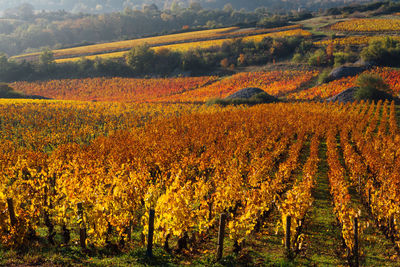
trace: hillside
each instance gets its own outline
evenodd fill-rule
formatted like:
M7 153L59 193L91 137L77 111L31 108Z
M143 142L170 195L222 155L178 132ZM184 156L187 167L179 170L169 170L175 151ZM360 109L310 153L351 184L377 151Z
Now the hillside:
M69 1L62 1L67 7L52 9L60 3L60 1L40 1L41 5L46 5L47 8L36 8L30 4L21 5L13 9L8 9L0 20L0 51L12 56L23 53L38 52L45 48L54 49L67 48L84 45L132 39L180 32L188 30L209 29L234 26L261 27L275 27L284 26L305 18L318 17L325 14L334 15L351 14L355 12L373 12L381 14L387 14L400 11L399 3L386 1L363 5L359 4L341 8L337 7L328 9L330 7L340 5L341 1L306 1L255 1L247 2L248 11L243 6L242 1L231 2L234 6L230 5L224 6L226 1L202 1L210 7L203 7L195 3L191 5L173 5L164 9L155 5L147 5L136 7L133 1L90 1L90 4L85 4L81 1L77 3ZM87 7L87 11L81 11L70 12L74 5L82 7ZM123 4L124 8L117 10L111 6ZM5 2L0 7L6 7L15 2ZM221 4L220 9L210 9L215 6ZM94 14L86 13L98 9ZM353 2L363 3L361 0Z
M36 10L65 10L77 13L81 12L86 13L97 13L121 11L127 6L140 9L145 5L155 4L158 8L163 9L172 8L170 7L177 4L182 7L188 7L192 2L188 0L172 1L174 0L143 0L127 1L123 0L111 1L104 1L86 0L78 2L70 0L59 1L44 1L34 0L30 2ZM342 6L345 4L368 2L361 0L345 1L341 0L329 1L316 1L312 0L292 1L288 1L284 2L275 0L270 0L266 1L262 0L257 0L244 3L243 1L233 0L214 0L210 1L204 0L199 0L194 2L204 8L209 8L213 9L217 8L222 9L225 5L230 4L233 8L238 10L240 9L253 10L260 7L268 7L268 9L272 11L285 10L296 10L299 8L306 8L313 11L323 8L324 9L333 7ZM26 2L22 0L10 1L1 0L0 3L1 8L0 11L4 11L8 9L12 9Z
M152 47L172 49L179 49L180 45L188 46L187 49L199 47L204 48L220 45L224 42L233 40L233 38L242 38L250 40L261 40L270 34L282 32L288 32L288 36L292 33L288 30L301 29L301 25L290 25L290 26L275 28L245 28L233 27L210 30L197 31L152 37L115 42L84 46L80 46L68 49L54 50L54 58L59 62L68 62L70 58L73 62L83 56L90 56L89 59L94 59L98 56L101 57L114 58L123 57L124 53L118 52L129 51L132 47L146 44ZM38 60L40 53L33 53L31 54L23 55L11 57L11 59L33 61Z

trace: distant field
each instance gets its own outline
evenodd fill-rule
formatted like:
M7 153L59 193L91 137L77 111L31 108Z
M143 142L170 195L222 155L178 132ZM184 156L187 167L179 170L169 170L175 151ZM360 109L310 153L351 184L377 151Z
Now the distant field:
M379 32L386 31L384 32L399 31L400 29L400 19L354 19L336 23L330 26L331 30L339 31L352 32Z
M238 27L231 27L227 28L197 31L175 34L144 38L116 42L112 42L100 44L70 48L67 49L53 50L55 59L78 57L83 55L100 54L112 52L119 52L128 50L135 46L146 44L153 46L168 44L206 40L222 38L229 38L242 36L253 35L264 33L280 31L298 28L301 27L298 25L290 25L290 26L266 29L255 28L241 29ZM13 59L20 60L31 60L37 58L41 53L32 53L13 57Z
M370 41L375 40L382 40L388 37L388 36L389 35L377 35L375 36L349 36L341 38L336 38L332 40L326 40L315 42L313 43L316 45L327 45L331 43L334 45L342 46L351 45L367 45ZM393 35L389 37L395 40L400 41L400 36L394 35Z
M258 87L275 96L281 96L296 90L309 81L319 73L316 71L272 71L270 72L263 72L241 73L223 79L219 81L217 77L212 76L185 78L147 79L117 78L97 78L57 80L41 82L18 82L10 85L16 90L29 95L40 95L49 98L61 100L71 100L133 102L137 103L150 102L204 102L212 98L216 98L225 97L243 88L250 87Z
M208 76L204 77L177 78L161 79L152 79L114 78L98 78L76 79L68 79L29 83L27 82L18 82L11 85L16 91L24 92L29 95L39 95L54 99L63 100L107 101L122 102L147 102L154 101L158 98L181 93L199 88L215 81L218 78L214 76Z
M271 95L290 99L305 100L325 99L333 96L355 85L356 77L347 77L310 88L310 82L320 73L316 71L278 70L280 71L244 72L220 79L216 76L142 79L126 78L101 78L69 79L38 82L17 82L10 85L16 90L28 95L38 95L59 100L106 101L140 103L148 102L193 103L204 102L213 98L223 98L244 88L251 87L259 87ZM379 75L388 84L393 95L400 94L400 70L385 67L372 69L365 72Z
M225 39L220 39L203 41L193 42L188 42L175 44L165 45L153 47L154 51L158 51L165 48L170 50L182 52L197 48L204 49L221 46L224 42L230 42L234 40L234 38L229 38ZM281 31L276 32L261 34L254 35L243 37L243 41L248 42L259 42L263 39L267 37L276 38L280 37L295 36L311 36L312 34L306 30L300 29L295 29L291 30ZM85 56L86 59L94 60L97 57L105 59L114 58L119 58L124 57L127 52L122 50L121 52L117 52L100 54L88 56ZM81 57L70 57L72 58L57 59L56 61L57 63L72 62L77 61L81 59Z

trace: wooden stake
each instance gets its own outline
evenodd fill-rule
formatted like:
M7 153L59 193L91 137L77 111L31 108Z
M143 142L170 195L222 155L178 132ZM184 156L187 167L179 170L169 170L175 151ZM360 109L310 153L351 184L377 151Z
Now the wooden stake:
M70 239L70 231L67 227L65 223L64 223L62 227L63 235L63 240L64 244L68 245L67 244L69 243Z
M354 262L354 266L357 267L359 266L359 248L358 231L358 218L356 217L354 217L354 246L353 250Z
M171 235L169 233L166 237L164 244L164 250L169 253L171 253L171 250L169 246L169 239Z
M56 233L54 231L54 227L50 219L50 217L47 211L45 211L44 214L45 225L47 226L48 230L48 242L52 245L54 245L54 237Z
M289 214L286 218L286 222L285 241L285 245L287 256L290 257L291 253L291 243L290 245L291 239L291 217Z
M370 209L371 201L371 188L369 188L368 191L368 201L369 207Z
M183 249L187 249L188 248L187 246L189 237L187 232L185 231L182 237L178 239L178 247L177 252L180 253Z
M389 221L389 233L390 237L392 240L393 242L394 240L395 229L394 218L394 214L391 214Z
M83 204L84 203L80 202L77 204L78 212L78 216L79 224L80 232L79 230L80 236L80 245L82 249L86 249L86 228L84 224L83 209Z
M218 237L217 251L216 260L218 261L222 258L223 252L223 247L225 231L226 215L225 213L222 213L220 216L219 228Z
M16 226L17 222L17 221L14 209L13 199L11 198L7 198L8 209L10 218L11 224L12 227Z
M130 220L129 225L127 229L127 236L129 243L132 239L132 232L133 224L132 220Z
M154 228L155 211L154 209L150 209L149 214L148 235L148 239L146 255L149 257L151 257L153 256L152 251L153 244Z

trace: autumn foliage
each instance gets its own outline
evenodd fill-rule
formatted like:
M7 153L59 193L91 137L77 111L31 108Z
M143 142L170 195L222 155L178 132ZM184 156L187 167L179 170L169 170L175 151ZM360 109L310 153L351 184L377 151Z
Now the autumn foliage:
M313 103L259 105L250 108L186 105L152 105L43 101L1 101L0 105L2 117L0 172L3 178L0 184L0 207L5 210L7 197L13 197L19 226L11 229L7 211L0 214L0 241L7 246L17 246L29 238L29 231L33 232L44 223L40 220L46 213L52 223L71 229L77 226L77 202L83 202L85 216L83 222L88 230L88 242L101 247L112 240L125 240L132 226L147 233L147 210L152 207L156 210L155 231L156 242L162 244L169 238L181 238L194 235L201 239L216 225L218 216L223 212L229 213L227 229L230 238L239 245L255 232L271 210L276 209L282 214L277 226L284 224L287 215L291 215L294 221L292 229L293 243L298 247L302 242L301 227L313 202L311 191L315 185L318 165L321 160L320 145L326 143L329 181L334 213L338 220L345 245L350 251L354 244L351 234L353 219L359 212L349 193L349 187L355 185L361 197L367 200L374 217L382 226L388 226L388 218L398 226L400 194L397 178L399 172L397 154L400 140L393 103L357 103L345 105ZM304 162L300 156L309 149ZM399 233L394 229L391 233L397 239Z

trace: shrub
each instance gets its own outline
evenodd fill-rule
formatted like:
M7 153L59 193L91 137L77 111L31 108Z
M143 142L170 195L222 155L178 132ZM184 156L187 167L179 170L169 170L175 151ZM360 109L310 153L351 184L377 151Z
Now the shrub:
M334 66L337 67L344 64L348 62L351 62L353 59L352 55L348 54L350 53L342 52L338 52L333 54L334 58Z
M328 81L328 76L329 78L330 70L328 69L323 70L319 75L318 78L318 84L320 84L324 83Z
M377 75L367 74L362 74L357 78L356 83L356 84L358 88L354 94L354 98L359 101L361 100L376 99L378 96L380 91L387 91L389 88L387 84L385 83L381 77Z
M328 65L328 58L325 50L321 49L315 51L315 53L310 56L308 60L308 64L312 66L324 66Z
M296 53L298 53L303 56L307 54L314 46L312 41L303 39L298 45L295 50Z
M229 60L226 58L225 58L221 60L220 63L221 67L226 68L230 67L229 66Z
M367 47L364 48L361 53L361 58L365 61L369 62L373 62L376 64L381 65L394 66L399 65L400 57L400 43L397 41L389 37L388 37L383 40L372 40Z
M292 61L295 63L299 63L303 61L303 56L299 53L295 53L292 58Z
M13 88L9 87L9 85L5 83L0 83L0 98L23 98L23 96L22 94L15 91L14 90Z

